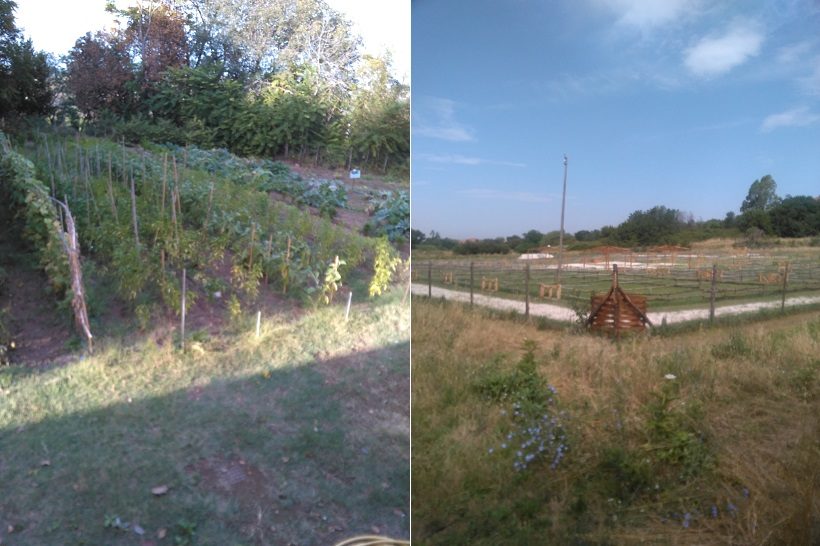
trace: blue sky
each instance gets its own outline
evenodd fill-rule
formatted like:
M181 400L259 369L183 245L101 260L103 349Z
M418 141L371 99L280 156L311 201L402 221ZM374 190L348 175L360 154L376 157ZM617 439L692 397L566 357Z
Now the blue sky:
M737 212L752 182L769 173L776 179L779 195L820 195L820 0L723 1L679 0L580 0L570 1L518 0L500 1L412 0L412 227L456 238L507 236L535 229L545 232L559 229L564 152L569 156L566 228L568 232L619 224L633 211L663 205L690 213L697 219L723 218L728 211Z

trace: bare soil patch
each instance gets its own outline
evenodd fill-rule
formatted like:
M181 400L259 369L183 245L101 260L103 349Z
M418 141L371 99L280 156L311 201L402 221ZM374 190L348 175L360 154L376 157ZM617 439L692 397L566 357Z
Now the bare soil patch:
M58 309L53 295L48 289L48 282L44 273L29 268L20 264L8 264L4 266L8 274L7 290L0 305L7 310L7 326L11 339L16 343L16 349L11 352L12 363L25 363L33 365L54 361L70 351L68 345L72 337L71 325L66 311Z

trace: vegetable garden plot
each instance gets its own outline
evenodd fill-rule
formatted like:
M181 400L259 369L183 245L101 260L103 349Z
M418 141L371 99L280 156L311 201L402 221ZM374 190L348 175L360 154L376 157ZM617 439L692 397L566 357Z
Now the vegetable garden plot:
M193 147L151 146L147 149L124 147L105 140L41 134L21 151L36 164L37 174L51 194L68 199L84 251L116 286L116 294L142 317L150 317L162 307L179 312L181 271L186 268L200 290L190 296L224 293L229 306L236 308L240 300L251 301L257 297L262 283L282 293L313 302L319 301L326 272L338 255L350 272L375 256L375 241L330 222L337 209L346 205L346 191L342 182L329 180L303 180L280 162L240 158L222 150L205 151ZM393 218L374 225L373 234L394 234ZM269 193L273 188L287 195L289 202L271 200ZM226 259L230 260L229 279L218 273ZM380 203L389 203L396 198L389 191ZM307 207L314 207L323 217L312 216ZM380 210L394 210L384 204Z

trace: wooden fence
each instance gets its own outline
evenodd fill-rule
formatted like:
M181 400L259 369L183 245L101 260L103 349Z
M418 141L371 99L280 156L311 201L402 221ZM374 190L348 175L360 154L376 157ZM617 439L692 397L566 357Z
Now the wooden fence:
M618 265L620 281L632 293L643 295L653 311L681 308L709 307L713 317L715 305L724 303L781 299L783 305L787 296L820 292L820 258L787 260L768 257L753 258L725 257L711 264L705 264L702 259L677 256L675 262L660 260L653 256L639 262L638 255L626 256L610 256L606 270L602 264L578 263L562 267L560 284L556 282L557 266L547 263L522 263L518 261L471 261L445 260L420 263L412 270L413 282L426 284L428 297L435 286L469 293L471 306L476 293L525 302L526 315L531 302L551 303L574 308L587 306L593 294L605 292L610 288L612 265Z

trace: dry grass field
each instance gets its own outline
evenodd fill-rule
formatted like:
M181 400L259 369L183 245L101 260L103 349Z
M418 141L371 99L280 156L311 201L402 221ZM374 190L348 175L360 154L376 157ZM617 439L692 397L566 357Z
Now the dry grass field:
M815 311L741 319L708 328L698 326L660 335L635 337L618 342L571 330L545 330L518 320L505 320L458 304L414 298L412 315L412 488L413 538L415 544L687 544L710 545L817 544L820 539L820 315Z

